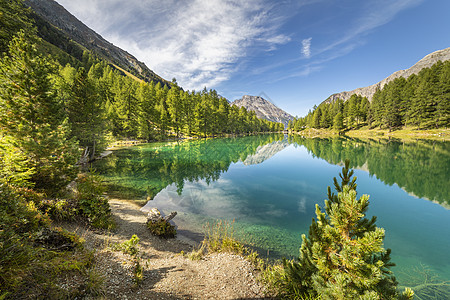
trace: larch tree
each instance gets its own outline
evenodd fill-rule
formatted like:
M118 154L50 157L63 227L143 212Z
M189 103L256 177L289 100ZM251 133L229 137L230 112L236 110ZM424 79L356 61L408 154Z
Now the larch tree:
M74 167L79 155L77 144L74 140L69 138L69 128L63 105L57 96L51 77L57 70L56 65L39 54L37 49L24 32L20 32L10 43L9 54L0 61L0 135L9 136L9 143L19 151L18 155L27 156L27 170L33 170L33 174L29 174L30 180L34 185L36 189L52 194L56 193L64 187L76 174Z
M92 159L104 143L105 120L104 105L100 96L94 83L87 75L87 73L84 68L80 68L76 74L67 101L67 109L73 136L79 141L80 146L84 148L85 154L90 159Z

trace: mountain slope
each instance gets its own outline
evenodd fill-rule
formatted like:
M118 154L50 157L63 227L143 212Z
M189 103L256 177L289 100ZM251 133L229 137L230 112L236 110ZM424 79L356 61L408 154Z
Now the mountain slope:
M265 119L273 122L277 122L282 123L286 126L290 120L294 120L294 117L263 98L258 96L254 96L244 95L242 98L234 101L230 104L240 107L245 107L247 110L255 112L257 117Z
M338 93L332 95L323 102L328 103L333 102L339 98L345 101L347 100L354 94L360 95L364 97L367 97L369 101L371 101L374 93L379 89L383 89L384 85L397 78L402 77L407 78L413 74L418 74L422 69L431 67L434 64L439 61L443 61L450 60L450 47L445 49L436 51L432 53L427 55L410 68L405 70L401 70L396 72L379 82L373 85L366 87L360 88L350 91L346 91Z
M141 79L148 81L152 81L164 83L169 83L149 69L144 63L137 60L134 56L109 42L84 24L71 14L62 6L53 0L26 0L25 4L31 7L34 12L43 19L57 28L65 35L71 39L110 63L116 65ZM55 45L60 47L62 45Z

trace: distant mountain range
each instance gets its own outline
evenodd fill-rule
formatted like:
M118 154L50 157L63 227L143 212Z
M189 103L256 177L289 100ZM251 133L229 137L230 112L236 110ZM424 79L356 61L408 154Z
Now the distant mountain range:
M384 85L397 78L402 77L407 78L413 74L418 74L422 69L430 67L439 61L443 61L450 60L450 48L445 49L436 51L432 53L427 55L410 68L405 70L401 70L396 72L379 82L370 86L366 87L358 88L354 90L350 91L346 91L334 94L328 97L324 102L327 103L333 102L337 99L347 100L354 94L360 95L364 97L367 97L370 102L374 94L378 89L382 89Z
M240 107L244 107L248 110L254 111L257 117L265 119L273 122L277 122L282 123L286 126L290 120L294 120L293 116L281 109L276 106L272 103L259 96L254 96L244 95L242 98L234 101L230 104Z
M26 0L25 4L31 7L32 9L42 20L37 20L37 26L41 37L48 42L67 52L68 48L67 43L74 41L86 49L91 51L111 64L132 74L142 80L166 83L168 82L148 68L144 63L137 60L134 56L104 39L104 38L88 27L71 14L62 6L55 1L51 0ZM48 22L52 26L47 26L43 21ZM51 35L47 32L52 30ZM69 46L73 48L74 44Z

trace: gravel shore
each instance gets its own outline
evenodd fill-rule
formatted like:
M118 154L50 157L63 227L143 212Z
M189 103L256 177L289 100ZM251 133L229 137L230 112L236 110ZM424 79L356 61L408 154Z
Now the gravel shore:
M113 215L118 225L116 232L109 234L98 234L80 227L71 229L83 237L86 241L86 248L95 249L97 272L103 277L105 289L104 294L104 299L266 299L264 295L264 287L256 281L255 268L246 260L239 256L227 253L215 253L207 255L200 260L193 261L182 255L181 251L188 253L192 250L193 246L179 239L161 239L150 234L145 225L147 216L139 210L139 206L129 201L111 199L110 203ZM134 260L130 255L117 251L112 250L109 246L115 243L121 243L129 240L134 233L140 238L139 253L144 270L144 277L142 283L137 287L133 281Z

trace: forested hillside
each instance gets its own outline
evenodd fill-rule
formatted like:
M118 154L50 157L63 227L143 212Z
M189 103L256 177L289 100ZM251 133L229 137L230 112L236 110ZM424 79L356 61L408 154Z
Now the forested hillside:
M82 148L92 156L113 139L121 138L151 140L164 139L170 136L214 136L222 134L235 134L279 130L282 126L258 119L254 113L232 106L215 91L205 89L201 92L185 91L177 85L175 80L166 85L160 81L147 83L126 75L116 68L79 45L30 11L23 8L20 1L9 1L8 6L2 7L5 11L2 26L5 30L1 42L3 52L7 50L7 46L13 35L21 28L26 28L33 39L29 41L36 44L36 51L28 54L38 57L53 67L47 70L41 70L43 78L47 76L49 81L49 92L55 93L55 101L62 106L62 110L67 118L70 137L74 137ZM36 30L30 25L34 19L38 26L38 34L48 41L37 39L34 34ZM19 51L31 51L28 49L15 49ZM20 73L18 65L15 72Z
M407 126L423 129L440 128L447 128L450 124L450 61L439 62L428 68L423 68L418 75L413 74L406 79L402 77L394 79L375 93L370 103L367 98L354 94L346 101L338 99L330 103L325 102L315 107L304 117L296 119L289 124L289 129L298 131L307 127L314 128L326 128L338 130L345 130L358 128L367 125L371 128L379 127L391 130Z
M25 0L25 4L31 7L34 12L32 15L38 29L39 36L51 44L70 52L76 56L80 52L77 48L87 49L88 50L109 63L115 65L124 70L145 81L161 82L163 84L169 83L149 69L144 63L137 60L133 55L114 45L95 32L84 24L54 0Z
M79 236L52 225L52 221L75 221L95 228L110 229L114 227L110 207L99 178L93 173L81 175L77 164L81 158L92 159L112 141L124 139L158 140L168 138L199 137L281 130L284 125L258 119L254 113L231 105L213 90L185 91L177 85L176 80L166 84L143 81L118 69L46 24L23 5L22 0L0 0L0 232L0 299L33 299L37 298L60 299L82 298L88 295L97 295L101 281L95 271L92 252L85 250ZM55 283L71 282L71 289L63 289ZM53 44L38 37L38 35L52 40Z

